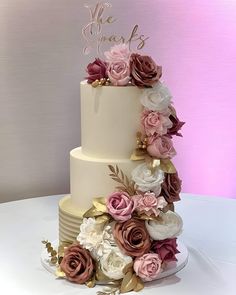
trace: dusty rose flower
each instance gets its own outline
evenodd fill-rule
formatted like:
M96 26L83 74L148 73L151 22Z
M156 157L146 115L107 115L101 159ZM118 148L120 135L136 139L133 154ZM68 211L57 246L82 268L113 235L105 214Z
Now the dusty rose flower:
M89 280L92 277L94 269L94 263L91 256L90 255L89 251L83 248L82 247L78 242L77 244L73 244L67 248L66 248L63 259L62 260L60 266L61 270L65 273L67 279L70 281L80 284L82 284Z
M150 155L159 159L171 158L176 155L176 152L173 146L172 140L169 137L165 136L162 136L158 137L153 137L148 140L148 144L147 151Z
M145 134L149 136L156 134L160 136L165 134L167 133L167 129L172 127L172 123L169 118L170 113L167 111L162 113L145 109L143 110L141 117L141 125Z
M177 245L176 238L172 238L174 239L168 239L160 241L154 241L152 245L152 251L159 255L159 256L162 261L162 263L166 262L167 263L173 261L177 261L176 254L179 253L180 253L177 248Z
M162 74L162 68L156 64L150 56L143 56L136 53L132 53L130 57L130 62L131 80L133 84L139 87L150 87L157 83Z
M114 228L114 232L113 233L117 244L121 250L122 251L126 254L133 257L139 257L146 253L150 250L151 243L150 238L147 232L144 221L136 219L131 219L123 223L116 223Z
M94 62L88 64L87 69L88 77L86 77L88 83L91 83L95 81L95 80L99 80L103 78L107 78L107 63L98 58L96 58Z
M168 203L172 203L180 200L180 196L182 182L178 176L178 173L170 173L172 174L166 173L165 176L164 182L162 183L162 187L161 194L165 199Z
M109 65L107 71L108 76L113 86L123 86L127 85L130 79L130 72L129 63L128 63L124 61L117 61L109 63Z
M134 201L129 196L126 192L114 192L106 199L106 204L108 212L115 220L120 221L126 221L130 219L135 208L134 205Z
M158 254L154 253L147 253L140 257L135 259L134 264L134 270L137 275L138 276L144 281L151 281L157 279L157 278L161 271L161 266L162 262Z
M112 47L111 47L110 51L103 52L108 62L123 61L128 62L130 57L130 52L129 47L127 44L123 43L115 45Z
M171 113L170 117L169 117L172 123L172 127L168 129L167 135L168 134L171 138L173 135L180 136L182 137L182 134L179 132L182 127L185 123L185 122L180 121L177 116L175 110L173 106L169 106L170 111L171 109Z

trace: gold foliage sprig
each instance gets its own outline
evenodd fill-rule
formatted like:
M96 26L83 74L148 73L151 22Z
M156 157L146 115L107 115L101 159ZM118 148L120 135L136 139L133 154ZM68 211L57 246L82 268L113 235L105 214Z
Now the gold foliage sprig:
M129 179L117 165L115 167L111 165L108 165L108 167L111 172L109 175L112 179L120 184L120 185L116 187L119 191L120 190L127 192L130 196L135 195L135 186L134 182L129 180Z
M56 265L58 261L57 252L52 246L52 244L47 240L43 240L42 242L45 246L47 250L47 251L50 255L50 262L54 265Z

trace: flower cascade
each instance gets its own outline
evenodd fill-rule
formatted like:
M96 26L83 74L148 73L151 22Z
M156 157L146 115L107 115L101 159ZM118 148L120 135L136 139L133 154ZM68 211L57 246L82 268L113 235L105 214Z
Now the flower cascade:
M87 82L94 87L101 86L124 86L133 85L141 89L140 102L143 107L140 119L140 127L137 133L137 145L131 156L131 160L139 162L129 177L117 166L108 165L109 175L117 184L113 192L103 198L94 198L91 208L84 213L80 231L75 242L64 247L57 261L58 268L57 275L75 283L82 284L92 287L98 282L106 284L112 282L118 292L140 291L144 286L144 282L155 280L171 264L176 263L179 254L177 239L182 230L183 224L181 217L174 210L174 202L180 200L181 181L171 159L177 154L172 142L173 136L182 136L180 131L185 122L180 121L173 105L171 93L165 84L160 80L162 75L162 68L149 56L131 52L125 43L113 46L110 51L105 52L105 60L97 59L87 66Z

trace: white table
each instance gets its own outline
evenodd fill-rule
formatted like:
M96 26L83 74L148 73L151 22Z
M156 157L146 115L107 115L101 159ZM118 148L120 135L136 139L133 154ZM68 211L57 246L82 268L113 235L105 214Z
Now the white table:
M140 294L177 295L224 295L236 294L236 200L193 195L187 194L182 194L182 201L176 204L176 210L184 220L184 231L181 238L187 246L190 254L187 266L177 274L166 279L149 283ZM56 278L41 266L40 257L42 247L41 243L42 239L56 240L58 231L58 219L57 204L61 196L49 196L0 204L0 295L66 295L95 294L101 287L90 289L84 286L74 284Z

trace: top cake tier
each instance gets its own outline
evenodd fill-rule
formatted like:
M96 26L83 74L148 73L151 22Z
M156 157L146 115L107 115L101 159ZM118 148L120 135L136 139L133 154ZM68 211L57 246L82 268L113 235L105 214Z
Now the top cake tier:
M101 158L115 158L119 159L129 158L136 146L136 133L139 129L140 119L140 115L142 110L142 106L139 98L141 94L142 90L135 86L113 86L93 87L85 81L80 83L81 91L81 131L82 151L86 156Z

